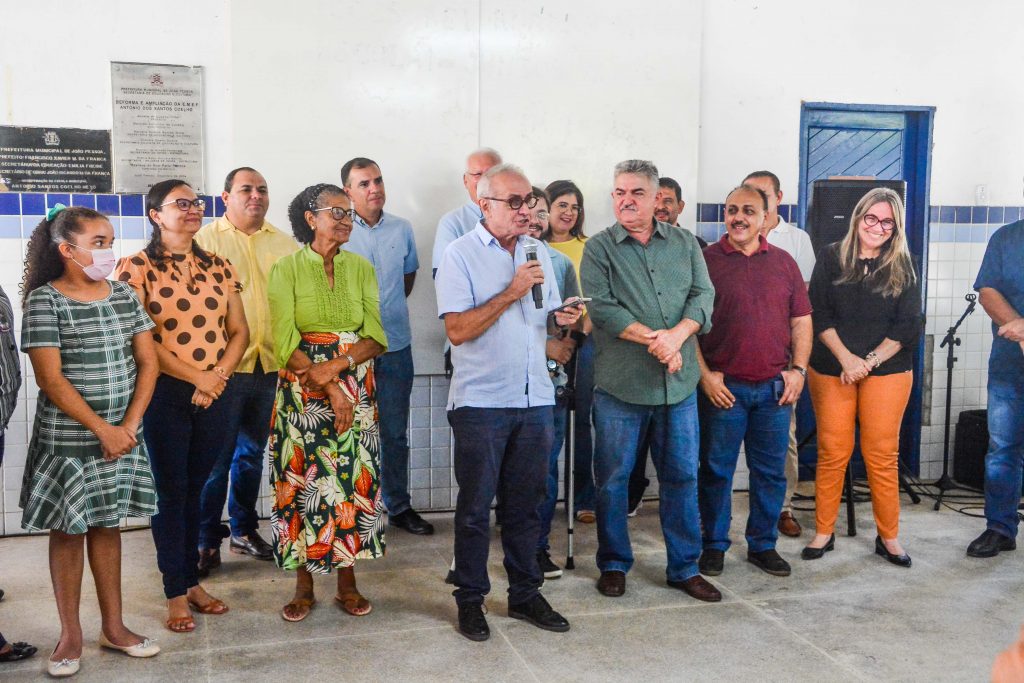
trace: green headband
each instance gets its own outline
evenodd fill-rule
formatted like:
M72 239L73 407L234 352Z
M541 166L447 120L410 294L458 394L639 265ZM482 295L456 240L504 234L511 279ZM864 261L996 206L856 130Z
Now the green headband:
M46 221L53 221L59 213L68 207L60 203L57 203L51 208L47 211L46 216Z

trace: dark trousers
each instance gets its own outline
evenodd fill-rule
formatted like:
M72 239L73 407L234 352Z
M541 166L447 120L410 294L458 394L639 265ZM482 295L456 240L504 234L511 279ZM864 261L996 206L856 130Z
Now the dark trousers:
M197 569L200 510L200 496L214 464L234 447L233 435L224 426L231 424L238 409L235 388L231 380L219 399L206 410L192 406L191 401L195 388L192 384L162 374L157 381L153 397L144 416L144 434L158 496L158 511L150 522L156 547L158 567L162 573L165 595L168 599L184 595L189 588L198 585Z
M459 489L455 517L455 597L458 604L480 604L490 589L487 566L490 541L489 532L490 504L497 493L502 505L501 537L509 585L508 604L522 604L535 596L543 580L536 558L537 543L540 530L539 506L545 497L547 463L553 438L553 415L551 406L529 408L484 408L462 407L448 412L448 419L454 434L454 470Z
M414 370L411 346L406 348L380 355L374 360L374 377L378 410L381 445L381 481L382 495L389 514L394 517L412 508L409 490L409 448L407 434L410 409L410 400L414 377Z
M263 372L258 362L253 373L235 373L230 381L236 394L237 408L229 417L230 422L224 426L234 447L215 463L201 494L199 547L205 549L218 548L227 532L220 522L226 500L230 519L230 534L236 536L246 536L258 530L258 514L256 509L263 473L264 457L269 434L277 383L277 372Z

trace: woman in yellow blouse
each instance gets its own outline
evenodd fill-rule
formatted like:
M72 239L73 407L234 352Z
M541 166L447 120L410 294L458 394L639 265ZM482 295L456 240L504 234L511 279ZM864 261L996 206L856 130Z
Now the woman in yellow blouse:
M279 260L270 271L268 290L277 360L280 366L271 445L273 457L270 479L276 494L271 518L275 561L284 569L296 571L297 583L294 597L281 611L286 621L302 621L315 603L312 575L338 571L336 602L348 613L359 617L372 611L371 603L357 591L354 570L355 559L382 557L385 548L383 506L379 485L379 435L374 397L373 358L386 351L387 341L381 323L378 288L373 266L363 257L340 249L352 232L352 211L349 199L337 185L321 184L307 188L292 201L288 212L294 235L304 248Z

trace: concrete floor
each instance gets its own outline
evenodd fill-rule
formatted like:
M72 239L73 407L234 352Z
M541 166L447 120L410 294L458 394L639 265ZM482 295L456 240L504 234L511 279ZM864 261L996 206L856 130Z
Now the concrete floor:
M856 538L838 536L836 550L817 562L802 562L797 555L807 539L781 539L779 549L795 567L790 578L771 578L746 562L742 534L747 498L737 493L733 534L736 544L727 556L724 574L713 580L725 594L721 604L704 604L664 585L664 552L655 503L648 503L630 524L637 559L624 598L606 598L595 592L595 528L584 524L577 534L576 570L544 587L549 601L572 621L568 634L547 633L505 616L505 584L498 541L491 546L490 641L480 644L465 640L454 628L456 612L450 589L441 582L452 552L451 516L433 515L439 533L425 539L390 530L388 557L358 565L359 588L374 601L375 611L364 619L347 616L331 603L333 577L318 577L319 603L305 622L288 625L278 612L291 593L291 577L268 564L225 553L225 565L204 585L232 607L226 616L196 616L197 631L187 636L164 631L162 593L149 531L125 533L124 590L128 626L159 639L164 651L153 660L134 660L96 647L99 624L91 578L86 574L82 611L87 643L77 681L215 680L220 681L306 680L409 681L575 680L778 681L987 681L993 657L1015 640L1024 617L1024 551L988 560L967 559L963 549L984 527L983 521L905 501L901 538L915 562L911 570L894 567L872 553L874 536L869 504L857 505L861 532ZM60 631L46 569L46 538L0 538L0 584L9 596L0 606L0 625L7 636L36 643L42 651L34 660L0 667L0 681L42 680L44 661ZM564 560L564 532L556 534L556 560ZM797 514L807 524L813 519L807 512Z

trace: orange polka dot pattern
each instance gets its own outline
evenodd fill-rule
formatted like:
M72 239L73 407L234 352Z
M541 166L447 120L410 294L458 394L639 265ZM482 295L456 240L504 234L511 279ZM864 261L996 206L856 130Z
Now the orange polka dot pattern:
M146 311L156 324L154 339L181 360L201 370L211 370L223 355L228 341L226 323L229 293L242 291L229 261L211 253L212 264L206 265L192 254L176 254L158 263L152 262L143 250L119 261L116 272L118 280L126 282L142 293L141 300Z

